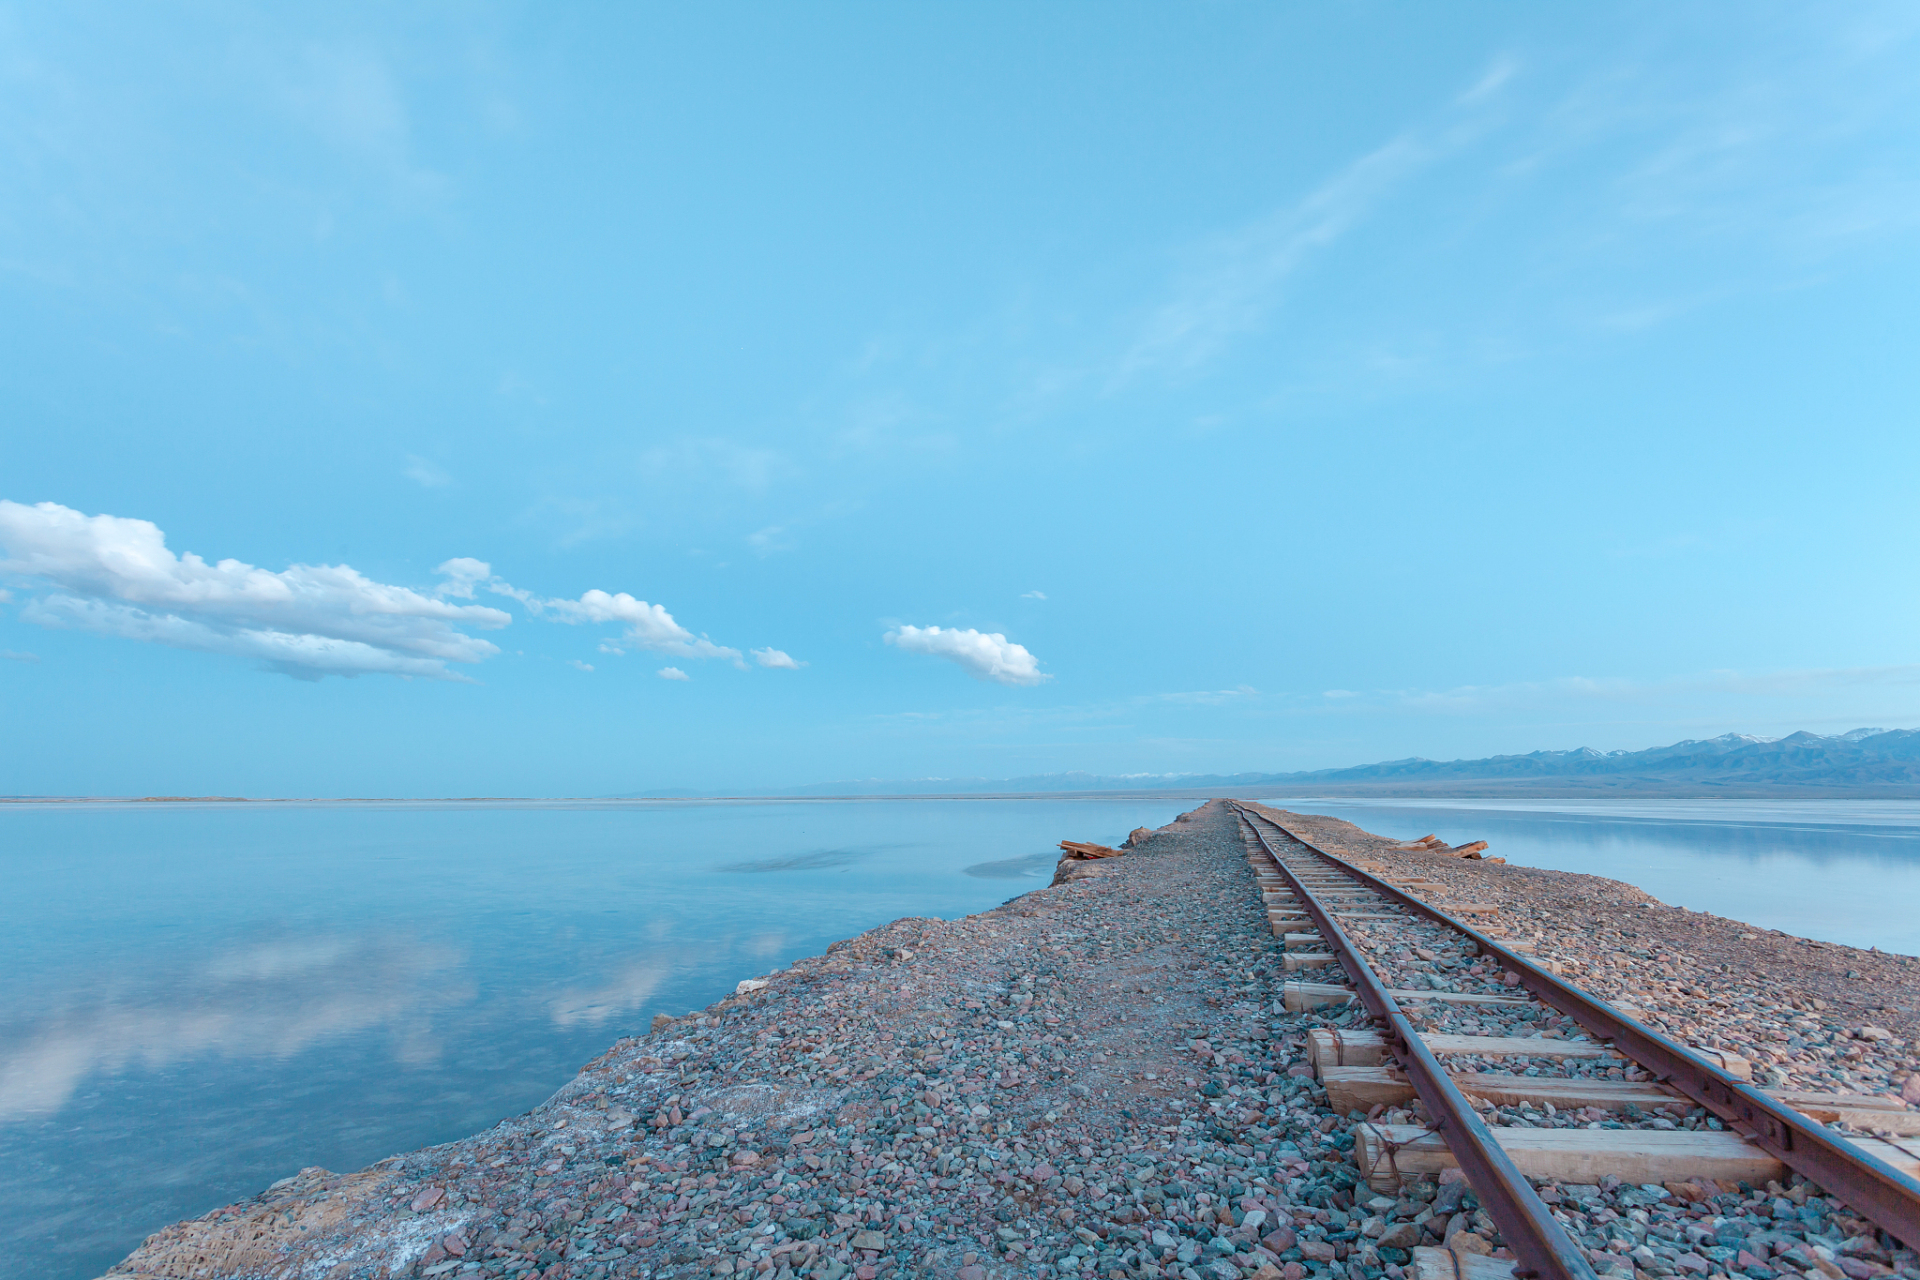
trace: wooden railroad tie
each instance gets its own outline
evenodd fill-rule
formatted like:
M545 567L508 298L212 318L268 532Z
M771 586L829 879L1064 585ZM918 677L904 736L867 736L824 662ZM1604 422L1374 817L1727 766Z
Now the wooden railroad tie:
M1422 1041L1437 1057L1451 1054L1490 1057L1520 1056L1570 1058L1620 1057L1609 1047L1595 1042L1544 1037L1508 1037L1436 1034L1423 1035ZM1307 1055L1312 1066L1378 1066L1384 1061L1389 1047L1378 1033L1368 1030L1342 1031L1316 1029L1309 1032Z
M1785 1163L1732 1132L1706 1130L1570 1129L1493 1127L1490 1132L1522 1174L1535 1179L1551 1178L1570 1183L1596 1183L1608 1173L1639 1184L1667 1184L1701 1180L1758 1185L1787 1178ZM1440 1137L1423 1125L1381 1125L1369 1123L1356 1127L1355 1164L1375 1189L1392 1189L1404 1175L1435 1175L1458 1164ZM1920 1141L1834 1135L1838 1141L1885 1162L1910 1177L1920 1176Z
M1411 1250L1413 1265L1410 1271L1410 1280L1511 1280L1515 1264L1512 1259L1499 1259L1463 1251L1458 1252L1442 1247L1416 1246Z
M1780 1160L1730 1131L1608 1130L1492 1127L1491 1134L1522 1174L1535 1179L1550 1178L1577 1184L1596 1184L1608 1173L1641 1185L1702 1178L1759 1185L1787 1178L1787 1167ZM1356 1127L1355 1162L1363 1177L1378 1189L1390 1189L1405 1175L1436 1175L1459 1164L1443 1140L1424 1125L1391 1125L1367 1123Z
M1356 995L1352 988L1340 985L1302 982L1286 982L1283 988L1283 1004L1287 1011L1293 1012L1346 1003ZM1461 1004L1493 1005L1510 1007L1526 1005L1530 1001L1517 997L1423 990L1393 989L1386 993L1397 1002L1434 1001Z
M1560 1111L1594 1107L1609 1111L1648 1110L1677 1104L1690 1108L1693 1104L1677 1093L1652 1082L1619 1081L1576 1077L1530 1076L1496 1073L1452 1073L1452 1082L1464 1093L1499 1106L1550 1105ZM1415 1100L1417 1093L1401 1072L1385 1067L1328 1067L1320 1071L1330 1107L1339 1114L1369 1110L1375 1106L1403 1106Z
M1435 1056L1460 1055L1491 1057L1522 1056L1552 1058L1625 1058L1609 1046L1589 1040L1571 1040L1543 1036L1497 1037L1430 1033L1422 1036L1422 1041ZM1347 1066L1380 1067L1391 1050L1379 1033L1369 1030L1339 1031L1316 1029L1308 1034L1307 1059L1314 1068ZM1742 1056L1711 1048L1691 1046L1689 1051L1738 1079L1752 1080L1753 1064Z

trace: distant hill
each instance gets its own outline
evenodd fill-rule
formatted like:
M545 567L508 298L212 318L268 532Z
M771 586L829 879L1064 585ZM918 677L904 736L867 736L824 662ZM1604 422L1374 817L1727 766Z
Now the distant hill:
M1420 758L1309 772L1218 775L1145 774L1113 776L1067 773L1012 778L944 778L847 780L788 789L780 795L868 795L1108 793L1249 794L1259 791L1332 796L1667 796L1920 798L1920 731L1864 728L1831 737L1801 731L1776 740L1735 733L1638 751L1602 751L1586 748L1443 762Z
M1920 731L1865 728L1830 737L1802 731L1775 740L1731 733L1707 740L1690 740L1645 750L1604 752L1586 748L1444 762L1415 758L1347 768L1261 776L1258 785L1310 788L1330 794L1421 795L1531 795L1840 796L1920 797ZM1248 785L1254 777L1229 779L1230 785Z

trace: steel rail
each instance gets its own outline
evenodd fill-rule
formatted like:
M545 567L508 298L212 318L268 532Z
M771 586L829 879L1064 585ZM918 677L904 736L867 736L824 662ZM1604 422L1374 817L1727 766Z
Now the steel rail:
M1350 942L1329 911L1279 855L1260 829L1238 805L1234 806L1318 927L1322 939L1349 974L1364 1007L1382 1025L1407 1076L1485 1209L1500 1230L1505 1244L1516 1256L1515 1276L1537 1280L1597 1280L1585 1251L1556 1220L1427 1047L1377 975Z
M1652 1073L1657 1082L1673 1088L1726 1121L1737 1135L1769 1152L1909 1246L1920 1245L1920 1182L1871 1154L1826 1131L1825 1127L1696 1055L1674 1041L1556 977L1481 932L1304 839L1277 820L1230 801L1237 811L1259 819L1391 900L1470 938L1484 953L1491 954L1531 992Z

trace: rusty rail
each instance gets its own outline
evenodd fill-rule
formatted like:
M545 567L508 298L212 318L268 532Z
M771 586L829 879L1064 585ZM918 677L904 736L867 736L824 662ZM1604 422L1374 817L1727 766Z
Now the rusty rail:
M1311 843L1276 820L1230 801L1259 835L1254 819L1266 823L1383 896L1435 922L1469 937L1484 952L1495 956L1537 998L1575 1020L1581 1026L1651 1072L1657 1082L1673 1088L1721 1118L1735 1133L1771 1154L1903 1242L1920 1246L1920 1182L1828 1132L1825 1127L1711 1064L1679 1044L1556 977L1478 931Z
M1379 978L1352 944L1327 910L1273 848L1247 810L1234 806L1318 927L1321 937L1351 977L1362 1004L1383 1027L1409 1080L1483 1205L1517 1258L1514 1275L1542 1280L1597 1280L1583 1248L1568 1235L1431 1053Z

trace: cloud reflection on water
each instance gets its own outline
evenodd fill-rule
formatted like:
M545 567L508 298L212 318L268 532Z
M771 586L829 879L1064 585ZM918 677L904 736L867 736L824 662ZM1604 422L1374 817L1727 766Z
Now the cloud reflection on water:
M556 1026L566 1029L578 1025L598 1025L612 1018L643 1006L670 972L666 965L651 960L631 964L608 983L592 989L575 989L562 992L549 1005L551 1019Z
M110 986L96 982L55 999L45 1012L9 1015L0 1041L0 1122L58 1111L87 1077L138 1065L152 1071L198 1055L284 1059L323 1040L388 1024L404 1025L405 1034L395 1049L405 1061L431 1060L439 1045L419 1024L424 1014L470 1002L476 997L473 982L452 972L463 965L464 955L453 949L380 933L323 935L242 946L207 959Z

